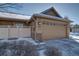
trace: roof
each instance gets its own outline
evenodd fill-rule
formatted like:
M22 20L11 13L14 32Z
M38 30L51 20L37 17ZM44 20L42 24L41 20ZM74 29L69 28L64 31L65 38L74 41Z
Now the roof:
M54 16L43 14L34 14L33 17L37 17L46 18L54 20L58 20L67 22L71 22L69 19L61 18Z
M28 20L32 17L30 16L29 16L17 14L10 13L0 12L0 18L8 18L13 19L24 20Z
M59 14L54 7L52 7L40 13L45 14L46 14L50 12L51 11L57 15L55 16L62 18ZM50 15L50 14L49 13L49 15Z

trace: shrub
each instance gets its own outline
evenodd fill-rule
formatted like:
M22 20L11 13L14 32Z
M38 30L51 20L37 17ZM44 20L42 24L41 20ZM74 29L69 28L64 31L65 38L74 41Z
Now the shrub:
M4 56L8 56L6 55L11 56L31 56L38 55L38 53L36 51L36 46L31 43L26 41L27 40L5 40L7 41L1 40L0 43L0 55Z
M47 47L45 54L48 56L60 56L61 54L61 53L58 48L54 47Z

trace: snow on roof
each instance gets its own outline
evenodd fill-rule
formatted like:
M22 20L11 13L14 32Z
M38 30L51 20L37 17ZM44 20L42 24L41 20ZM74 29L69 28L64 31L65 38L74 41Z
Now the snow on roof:
M60 18L55 16L48 15L40 13L41 14L35 14L32 16L43 17L53 19L57 19L58 20L70 22L70 20L64 18Z
M17 19L28 20L32 17L31 16L27 16L18 14L10 13L0 12L0 17L2 18L6 18Z

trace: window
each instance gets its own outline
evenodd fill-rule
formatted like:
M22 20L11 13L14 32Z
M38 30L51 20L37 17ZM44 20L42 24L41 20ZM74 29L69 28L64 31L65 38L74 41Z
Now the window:
M59 23L55 23L56 26L66 26L66 25Z
M48 25L50 24L46 21L43 21L43 24Z
M17 27L23 27L23 24L21 23L16 23L15 26L15 27L19 28Z

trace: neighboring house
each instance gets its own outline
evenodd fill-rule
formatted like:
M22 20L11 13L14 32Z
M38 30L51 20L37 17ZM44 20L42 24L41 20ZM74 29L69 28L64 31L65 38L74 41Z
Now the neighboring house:
M6 18L8 17L3 17L2 19L1 16L2 17L0 14L0 16L1 19L0 20L1 20L0 23L2 20L2 24L1 22L0 24L6 25L7 24L13 26L17 27L15 26L19 25L17 26L26 26L30 27L30 30L31 36L33 39L44 40L52 39L63 38L67 38L69 36L70 28L70 23L71 21L66 18L62 18L53 7L50 8L38 14L34 14L31 18L29 16L29 20L26 16L20 15L15 15L15 17L12 16L14 15L6 15L11 17ZM24 33L29 34L27 32Z
M71 32L78 33L79 33L79 25L75 24L77 25L71 25Z

